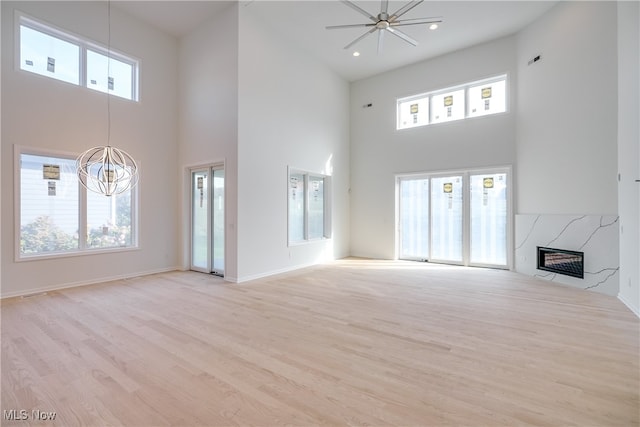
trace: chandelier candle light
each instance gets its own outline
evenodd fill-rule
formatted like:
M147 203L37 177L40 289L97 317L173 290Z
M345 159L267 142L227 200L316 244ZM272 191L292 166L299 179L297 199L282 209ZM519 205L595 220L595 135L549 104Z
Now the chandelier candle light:
M108 41L107 72L107 96L108 126L107 145L90 148L81 154L76 161L76 170L79 181L87 190L107 196L122 193L136 186L139 177L137 163L126 151L110 146L111 117L110 106L110 92L113 88L113 81L110 74L111 53L110 49L111 37L111 5L109 0L108 5Z

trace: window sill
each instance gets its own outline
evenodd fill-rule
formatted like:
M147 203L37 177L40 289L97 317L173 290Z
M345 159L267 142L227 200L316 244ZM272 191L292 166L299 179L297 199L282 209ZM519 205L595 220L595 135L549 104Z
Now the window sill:
M75 257L82 256L93 255L110 254L126 252L137 251L141 249L139 246L131 246L127 247L118 247L95 249L88 249L80 251L59 252L47 254L27 255L23 255L15 257L15 262L25 262L45 260L54 259Z
M329 240L331 240L331 238L323 237L321 238L311 239L300 241L290 242L289 241L287 246L290 247L302 246L315 243L323 242Z

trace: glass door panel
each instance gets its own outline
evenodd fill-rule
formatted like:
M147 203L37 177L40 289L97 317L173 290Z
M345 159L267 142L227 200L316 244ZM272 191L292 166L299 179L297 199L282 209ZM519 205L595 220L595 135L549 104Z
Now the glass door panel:
M489 173L485 174L470 175L470 263L491 265L506 266L508 262L507 257L507 217L508 213L507 194L507 173Z
M399 258L404 259L425 260L429 260L429 180L425 178L406 178L399 181Z
M213 169L213 175L212 220L213 237L212 238L213 242L212 261L212 272L219 274L224 274L224 244L225 240L224 231L224 226L225 222L224 213L225 208L224 201L224 187L225 177L223 169Z
M431 219L432 223L431 234L431 259L441 261L458 263L463 261L463 175L431 178Z
M209 211L209 187L208 170L202 171L192 171L192 206L191 231L192 235L191 256L191 268L194 270L209 272L209 253L210 243L209 232L209 222L210 218Z
M420 176L406 176L398 178L397 219L397 253L399 259L420 260L456 264L508 268L510 264L509 248L510 236L509 216L510 209L509 168L497 168L490 170L471 170L456 172L433 174L425 173Z
M224 275L224 254L225 238L224 233L225 223L224 214L225 206L224 189L225 183L224 168L211 168L192 170L191 193L191 270Z

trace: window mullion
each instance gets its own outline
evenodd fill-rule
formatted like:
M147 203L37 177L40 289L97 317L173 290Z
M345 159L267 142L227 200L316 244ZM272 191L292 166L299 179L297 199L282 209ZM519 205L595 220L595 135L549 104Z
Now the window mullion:
M79 228L78 233L79 249L82 251L87 249L87 238L88 234L87 225L87 198L86 189L78 181L79 191L79 202L78 207L79 211L78 213L79 217L78 220Z
M308 212L309 204L309 175L304 173L304 204L303 209L304 215L303 213L304 223L304 240L309 240L309 210Z
M86 47L83 43L82 45L81 43L79 51L80 56L79 61L79 67L80 85L84 87L87 87L87 82L86 78L87 74L86 69L87 68L86 63Z
M463 197L462 217L463 219L463 265L469 266L470 262L470 255L471 251L470 247L471 241L471 220L470 216L471 210L470 202L471 194L471 180L469 171L465 171L462 175L463 189L462 193Z
M131 210L130 208L131 216L130 222L131 232L131 240L130 245L137 247L138 245L138 237L139 239L138 230L139 209L138 200L138 188L134 189L136 190L131 190L130 198L130 202Z
M327 234L329 234L329 228L330 230L329 218L331 218L331 215L327 213L330 207L329 203L329 199L327 195L329 188L328 178L324 177L323 180L323 232L322 237L325 238L331 237Z

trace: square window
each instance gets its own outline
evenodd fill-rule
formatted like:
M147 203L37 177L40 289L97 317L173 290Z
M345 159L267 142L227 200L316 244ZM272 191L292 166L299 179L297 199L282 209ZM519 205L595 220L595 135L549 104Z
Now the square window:
M47 256L56 256L81 253L96 249L131 248L137 246L136 227L137 216L136 207L137 189L131 189L120 194L109 197L91 192L82 187L77 179L75 157L35 153L20 148L19 158L19 201L16 207L16 216L20 222L16 231L17 251L17 259L26 259Z
M425 95L425 97L404 99L398 100L397 111L398 109L398 118L397 129L402 129L425 125L429 124L429 97Z
M465 93L464 89L433 95L431 99L432 114L431 123L438 123L462 119L465 119Z
M471 117L481 116L489 114L501 113L506 111L506 80L501 80L469 87L468 92L468 97L469 107L468 116Z

